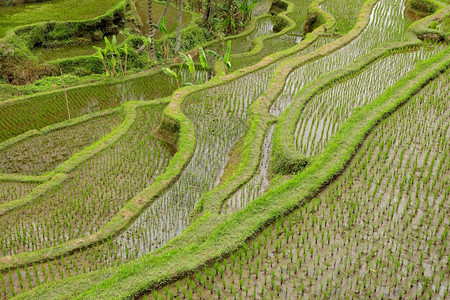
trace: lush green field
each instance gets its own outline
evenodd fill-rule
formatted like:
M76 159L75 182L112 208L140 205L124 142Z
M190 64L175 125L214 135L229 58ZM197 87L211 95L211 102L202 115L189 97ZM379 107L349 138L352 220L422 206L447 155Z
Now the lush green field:
M445 223L448 219L446 205L449 196L448 181L440 175L449 171L450 165L447 157L449 149L444 137L448 134L450 106L446 98L449 94L449 73L447 72L427 86L404 107L379 125L356 154L345 172L308 204L292 212L253 238L240 249L225 259L190 276L151 293L142 299L176 299L183 298L198 299L265 298L269 299L317 297L327 299L346 297L366 297L447 298L449 290L446 275L448 268L445 251L448 227Z
M91 55L95 53L92 47L95 46L100 47L104 47L104 41L101 41L92 43L77 45L68 45L70 46L51 48L47 49L44 47L33 49L32 53L38 56L44 60L49 61L57 59L73 57L85 55ZM148 31L148 2L145 0L136 0L135 5L143 26L142 28L142 32L145 36ZM172 5L170 5L166 13L167 25L170 28L177 23L177 15L176 8ZM153 5L153 17L156 23L160 19L165 5L164 3L154 2ZM190 24L192 18L192 14L184 11L182 15L182 27L184 28ZM122 43L126 39L126 35L119 35L117 38L118 43ZM155 36L155 38L161 38L162 34L158 31Z
M276 4L277 16L270 16L270 1L259 2L251 20L241 33L202 44L226 57L206 56L211 69L199 68L204 61L193 51L183 59L188 66L178 69L179 61L141 73L0 102L0 297L7 299L291 299L389 298L446 299L449 293L448 270L449 143L450 134L449 75L450 61L449 34L443 29L450 14L450 5L438 0L284 0ZM412 21L404 11L409 4L424 17ZM58 18L47 3L38 5L51 18ZM144 18L147 10L146 1L138 0L138 11ZM169 23L176 19L175 7L169 9ZM156 17L164 5L154 4ZM232 47L227 55L225 49L229 41ZM24 10L18 16L34 15ZM69 48L67 54L82 53ZM280 31L272 29L281 22Z
M0 7L0 37L2 37L10 30L18 26L27 25L39 22L54 21L66 21L91 19L103 14L120 2L120 0L101 0L103 1L89 0L82 1L74 0L54 0L46 2L17 6Z

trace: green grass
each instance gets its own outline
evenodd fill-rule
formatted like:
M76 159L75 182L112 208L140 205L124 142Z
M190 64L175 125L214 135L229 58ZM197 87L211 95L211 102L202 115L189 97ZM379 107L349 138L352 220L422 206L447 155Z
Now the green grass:
M20 6L0 7L0 37L2 37L11 29L15 27L39 22L52 21L65 21L84 20L94 18L106 12L120 2L120 0L82 0L54 0L43 3L39 3Z

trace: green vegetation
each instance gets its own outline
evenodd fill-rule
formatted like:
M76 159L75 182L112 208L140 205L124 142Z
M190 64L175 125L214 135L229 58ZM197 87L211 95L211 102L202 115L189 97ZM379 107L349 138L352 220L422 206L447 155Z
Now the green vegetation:
M90 0L85 1L69 0L53 0L48 2L30 4L18 6L6 6L0 7L0 37L2 37L10 30L16 27L40 22L55 21L71 21L84 20L94 18L105 13L123 0L104 0L100 1Z
M447 157L449 149L445 137L450 124L444 120L450 111L450 106L446 98L449 81L447 72L428 85L406 105L388 119L383 121L367 138L346 169L335 181L308 203L278 220L225 259L197 271L186 278L147 294L147 299L164 299L189 297L211 299L251 298L266 297L270 299L316 297L331 299L337 297L392 295L401 295L406 298L448 295L448 288L445 281L447 263L445 258L446 232L444 221L446 212L441 209L447 201L449 191L444 179L432 170L436 167L441 172L450 168ZM426 187L420 183L426 181L432 183ZM434 217L424 218L424 212Z
M94 83L67 89L70 109L72 117L78 117L90 113L117 106L126 101L141 100L149 100L166 97L172 93L177 87L176 81L168 81L166 75L158 69L154 69L135 78L124 78L118 81L112 79L98 83ZM5 118L0 119L0 142L32 129L39 128L52 124L63 121L67 119L67 112L65 99L63 91L49 93L44 93L39 95L0 103L0 112ZM207 71L198 71L200 80L207 79ZM183 70L183 74L187 73Z
M3 256L31 251L52 246L76 237L83 237L101 228L110 215L114 215L125 203L139 191L151 184L154 176L163 172L171 157L169 148L149 134L155 127L164 105L138 112L136 121L127 134L98 156L92 158L69 173L71 180L64 183L55 189L34 200L32 204L16 209L2 218L1 223L3 228L0 239ZM46 242L42 242L38 237L32 234L27 234L28 230L34 231L33 226L45 228L42 234ZM15 223L18 215L28 215L31 219L23 220L19 223ZM23 235L17 239L9 234L20 230ZM144 168L136 168L145 161L155 162ZM114 162L120 157L124 161L119 166ZM92 211L89 207L97 207L97 211ZM114 202L109 202L109 198L114 198ZM58 236L67 236L61 240Z
M3 298L32 299L205 299L352 298L444 298L448 296L446 247L448 234L448 148L450 109L448 95L450 59L449 36L441 27L450 15L450 5L438 0L416 0L415 7L433 7L422 18L411 20L404 9L412 3L401 0L353 0L346 2L329 0L257 2L193 0L185 3L183 9L194 17L181 34L165 17L155 26L165 35L153 41L145 33L117 28L127 36L122 44L105 37L106 46L97 49L99 55L57 60L51 64L65 73L69 88L0 102L0 280L0 294ZM103 80L70 87L81 80L66 70L78 71L97 68ZM127 5L120 15L124 27L133 23L133 5ZM42 85L62 84L62 80L42 79ZM182 24L182 11L177 0L177 21L172 23ZM23 42L32 35L23 32L14 37ZM176 41L181 41L180 51L174 52Z
M128 44L124 44L123 47L118 47L117 42L115 34L112 38L111 43L107 37L104 38L105 42L105 48L94 47L97 51L97 56L102 62L106 72L108 76L112 76L115 77L119 75L125 76L127 72L128 56Z
M84 148L108 133L122 122L121 114L114 113L114 114L99 117L76 124L66 128L44 128L41 133L23 140L11 146L1 150L0 169L0 173L11 173L31 175L38 175L51 170L59 164L65 161L78 151Z
M351 30L354 26L356 24L359 13L364 3L362 0L358 1L352 1L351 4L341 1L337 0L328 0L323 3L323 8L337 18L337 22L336 26L335 31L340 34L344 34Z
M36 186L36 184L32 183L24 183L10 182L4 181L6 182L0 182L0 204L12 201L23 197L30 193Z

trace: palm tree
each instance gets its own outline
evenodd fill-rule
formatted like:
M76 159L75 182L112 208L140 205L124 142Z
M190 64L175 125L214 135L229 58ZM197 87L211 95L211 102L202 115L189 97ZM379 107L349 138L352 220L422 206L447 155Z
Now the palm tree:
M176 22L178 23L177 30L176 41L175 46L175 50L174 48L175 53L179 52L180 48L181 38L182 17L182 0L178 0L178 13L177 17L178 21Z
M153 40L154 35L153 16L153 8L152 1L154 0L148 0L148 8L149 26L149 31L150 45L149 44L150 49L150 53L153 59L155 57L154 46L154 38Z

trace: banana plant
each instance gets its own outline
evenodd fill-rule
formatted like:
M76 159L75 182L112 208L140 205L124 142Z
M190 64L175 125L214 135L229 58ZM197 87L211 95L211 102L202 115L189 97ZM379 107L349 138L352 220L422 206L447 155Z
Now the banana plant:
M171 69L172 68L167 67L165 68L163 68L162 71L167 75L174 78L176 80L178 88L179 87L181 86L181 72L176 72ZM181 69L182 67L182 62L180 67Z
M194 60L190 54L187 55L183 53L180 53L180 57L182 58L182 62L180 63L178 73L168 67L162 69L165 74L175 79L179 87L182 85L194 85L195 73L196 69ZM207 59L207 54L208 54L214 57L218 60L223 61L227 68L231 70L231 41L228 41L227 46L226 54L222 57L212 50L206 49L205 51L201 46L199 49L199 56L201 65L203 69L210 68ZM182 82L181 73L184 65L186 65L191 75L191 82Z
M189 55L183 54L185 53L180 53L180 55L184 63L188 68L189 71L191 75L191 80L193 85L195 73L195 63L190 54Z
M146 37L148 38L143 38L143 42L145 46L147 49L147 60L150 66L153 66L156 62L156 58L153 58L151 54L151 46L150 48L153 39L150 37Z
M97 50L97 56L102 62L105 69L106 75L112 74L106 62L105 58L106 54L104 49L102 49L99 47L93 46L94 49Z
M178 72L176 72L170 68L169 67L165 68L162 69L165 74L172 77L176 80L178 87L182 85L186 86L190 86L194 84L195 74L196 69L194 60L190 54L187 55L183 53L180 53L182 60L180 63ZM187 81L188 82L182 82L182 70L184 66L185 65L186 65L191 75L191 82Z
M111 51L116 55L113 55L113 59L116 65L118 61L118 63L120 72L124 75L124 67L122 62L121 55L119 51L120 50L118 46L117 48L117 39L115 35L112 38L111 47ZM117 60L116 58L117 55Z
M201 62L203 68L207 68L208 66L206 58L206 54L209 54L214 57L218 60L223 61L223 62L229 70L230 70L232 66L231 61L231 41L227 41L227 49L225 54L223 58L218 54L212 50L206 49L205 51L201 46L199 49L200 62Z
M127 72L127 68L128 56L128 45L129 44L125 43L122 49L122 51L123 51L125 55L124 68L124 74L123 72L124 76Z
M203 69L207 69L209 66L207 61L206 54L202 46L201 48L200 46L199 51L199 57L201 65Z
M231 64L231 41L230 39L227 43L227 49L225 55L223 59L224 64L226 65L229 70L230 70L232 65Z
M252 0L234 0L234 3L238 9L239 12L243 19L243 20L240 25L242 26L246 25L245 24L248 20L250 16L251 11L253 10L257 2L258 1Z
M117 76L117 69L119 66L119 74L125 75L127 71L128 49L128 45L126 44L121 48L117 46L117 40L115 34L112 38L111 43L107 37L104 37L105 43L105 47L104 49L94 46L93 48L97 50L97 56L102 62L105 69L106 74L115 77ZM125 63L122 62L122 52L125 56Z
M174 31L177 27L178 24L176 22L169 30L167 27L167 19L165 16L161 18L161 21L159 25L153 23L153 27L162 33L162 37L164 54L164 58L167 59L169 58L170 49L169 38L170 36Z
M116 77L116 63L117 63L114 55L113 46L110 42L108 38L106 36L104 37L105 43L105 53L106 57L109 53L111 56L111 63L112 67L111 69L113 77Z

